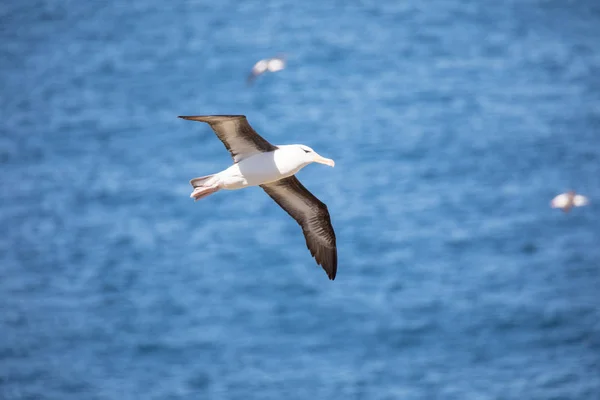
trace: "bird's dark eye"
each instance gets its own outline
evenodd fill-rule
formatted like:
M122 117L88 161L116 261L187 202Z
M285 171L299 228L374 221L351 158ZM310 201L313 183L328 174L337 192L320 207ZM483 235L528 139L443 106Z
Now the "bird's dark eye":
M303 149L305 153L310 153L310 150Z

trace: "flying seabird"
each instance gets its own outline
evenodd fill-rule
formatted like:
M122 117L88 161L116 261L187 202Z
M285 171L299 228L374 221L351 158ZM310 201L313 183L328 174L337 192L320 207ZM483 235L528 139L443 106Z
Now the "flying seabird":
M565 213L570 211L571 208L574 207L584 206L589 204L589 199L582 195L578 194L574 191L570 191L565 193L560 194L553 198L550 204L552 208L561 208Z
M257 77L268 71L271 72L276 72L284 69L286 65L286 61L285 56L281 55L276 57L265 59L258 61L253 67L247 79L248 85L252 84Z
M315 162L334 167L334 161L321 156L308 146L298 144L274 146L255 132L244 115L213 115L211 116L179 116L183 119L208 123L230 153L234 163L228 168L215 174L194 178L190 182L194 189L189 197L199 200L222 189L233 190L253 186L259 186L302 227L308 249L317 262L325 271L331 280L335 279L337 268L337 256L336 239L327 206L306 189L294 175L306 165Z

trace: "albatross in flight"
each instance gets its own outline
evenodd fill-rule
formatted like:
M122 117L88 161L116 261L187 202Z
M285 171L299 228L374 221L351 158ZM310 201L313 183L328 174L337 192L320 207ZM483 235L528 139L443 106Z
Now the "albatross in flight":
M325 271L331 280L335 279L337 268L337 255L336 240L327 206L306 189L294 175L306 165L315 162L334 167L334 161L321 156L308 146L298 144L274 146L255 132L243 115L214 115L210 116L179 116L183 119L208 123L230 153L234 163L228 168L218 173L192 179L190 183L195 188L189 197L199 200L222 189L233 190L253 186L259 186L301 226L306 240L306 244L315 260Z
M253 67L247 79L247 84L251 85L257 77L267 72L276 72L284 69L286 65L286 60L284 55L279 55L279 56L266 59L259 60Z
M589 204L589 199L582 195L576 193L576 192L572 190L565 193L560 194L553 198L550 204L552 208L558 208L562 209L565 213L569 212L571 208L576 207L584 206Z

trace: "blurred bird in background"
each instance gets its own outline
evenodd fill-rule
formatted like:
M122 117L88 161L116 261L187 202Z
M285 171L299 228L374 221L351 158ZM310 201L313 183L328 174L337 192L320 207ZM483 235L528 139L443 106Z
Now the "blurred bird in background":
M247 84L251 85L257 77L267 72L276 72L282 70L286 67L286 56L282 54L272 58L263 59L257 62L253 67L247 79Z
M562 209L565 213L569 212L571 208L575 207L584 206L589 204L589 199L583 195L577 194L572 190L565 193L560 194L553 198L551 202L551 208L558 208Z

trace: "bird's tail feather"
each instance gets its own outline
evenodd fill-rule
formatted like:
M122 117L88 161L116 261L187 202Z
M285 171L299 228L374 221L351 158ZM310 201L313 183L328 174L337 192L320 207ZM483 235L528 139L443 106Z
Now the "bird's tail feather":
M210 187L211 186L207 187L196 187L190 196L192 198L196 201L201 199L220 190L218 186Z
M205 183L209 183L207 182L215 175L208 175L206 176L198 177L191 180L190 179L190 184L195 188L204 186Z
M217 178L213 175L209 175L192 179L189 183L195 188L190 196L192 198L196 201L220 190L220 186Z

